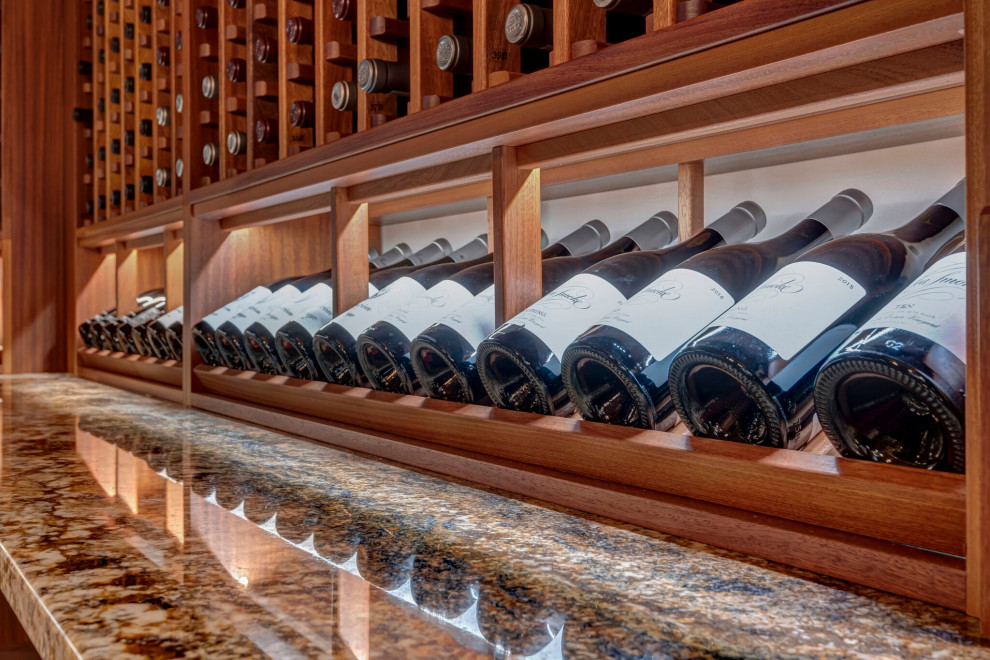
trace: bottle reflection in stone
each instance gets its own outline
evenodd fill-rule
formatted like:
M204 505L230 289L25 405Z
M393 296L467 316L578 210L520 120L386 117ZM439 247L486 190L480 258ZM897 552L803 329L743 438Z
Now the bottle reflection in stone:
M564 353L562 369L568 393L583 417L590 420L643 428L668 429L676 423L676 416L669 392L668 377L670 364L680 347L702 328L765 280L776 270L815 245L858 229L871 213L870 201L858 191L844 191L785 233L769 241L720 247L688 259L672 270L667 270L626 302L605 316L573 342Z
M318 332L314 338L314 353L325 378L330 382L353 386L364 383L364 375L359 365L356 342L359 335L366 329L402 305L422 295L430 288L459 271L479 264L492 262L492 255L486 254L477 260L458 264L441 263L412 272L409 276L401 278L380 293L342 314ZM598 239L604 226L598 220L587 224L578 231Z
M271 295L298 278L293 277L283 279L269 285L256 287L226 305L206 316L199 322L193 326L192 332L194 344L204 363L210 366L223 366L222 358L217 347L215 336L216 329L224 323L238 314L243 308L257 303ZM170 347L173 341L170 336Z
M959 185L907 224L890 233L868 233L845 237L814 249L775 274L689 341L670 365L670 391L678 413L693 433L703 436L775 447L800 448L818 431L813 402L814 380L825 359L859 327L918 276L928 261L948 241L963 230L964 182Z
M244 330L244 344L249 363L255 371L271 374L279 374L286 373L286 369L275 346L276 339L275 334L286 324L307 314L317 314L322 320L313 332L332 319L333 299L332 283L328 280L317 284L293 299L285 301L271 308ZM400 275L389 270L376 271L369 278L369 296L374 295L380 289L398 278ZM374 254L369 252L369 261L374 260Z
M476 362L482 382L492 401L500 407L546 414L567 414L570 407L560 374L559 356L570 342L604 313L625 300L625 295L615 284L621 285L621 276L612 281L608 267L599 274L598 262L628 252L659 249L677 237L677 221L671 213L661 213L599 252L586 258L586 270L571 278L522 312L502 325L478 346Z
M816 379L815 404L820 421L830 440L843 456L930 469L946 469L958 472L965 471L966 278L965 247L959 247L951 254L938 259L916 280L867 322L825 362Z

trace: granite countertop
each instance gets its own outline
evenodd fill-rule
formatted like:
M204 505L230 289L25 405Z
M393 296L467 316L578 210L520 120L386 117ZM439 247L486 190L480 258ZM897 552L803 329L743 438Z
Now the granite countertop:
M990 650L979 645L975 622L959 613L676 538L420 472L65 376L0 378L3 423L0 439L0 587L44 657L127 658L471 658L475 657L584 658L990 658Z

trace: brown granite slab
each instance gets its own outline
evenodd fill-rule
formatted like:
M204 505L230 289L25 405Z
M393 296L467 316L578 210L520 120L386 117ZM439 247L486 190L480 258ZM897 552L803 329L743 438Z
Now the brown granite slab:
M990 650L980 646L974 622L962 614L699 544L442 478L65 376L1 378L2 430L0 437L0 586L44 658L542 658L990 658Z

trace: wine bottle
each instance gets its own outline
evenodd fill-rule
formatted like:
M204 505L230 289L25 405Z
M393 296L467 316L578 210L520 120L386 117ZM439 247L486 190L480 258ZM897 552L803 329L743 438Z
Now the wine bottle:
M553 45L553 13L551 9L527 3L520 3L513 6L506 17L504 29L507 40L513 44L545 49L551 49Z
M476 363L480 378L491 400L500 407L547 414L567 414L571 407L562 383L559 357L572 340L606 312L625 300L625 295L615 284L621 284L624 275L617 275L614 283L607 278L614 277L609 267L603 265L600 275L598 262L628 252L639 251L644 244L638 235L628 235L598 253L585 257L584 270L505 323L478 345ZM666 240L653 242L647 249L656 250L676 238L676 219L667 213Z
M129 323L136 317L151 308L165 305L164 292L160 289L143 292L136 297L137 309L124 316L109 318L102 322L97 324L94 330L102 347L107 350L127 352L127 347L121 343L118 337L118 329Z
M261 373L276 374L287 373L275 346L276 334L280 328L303 315L317 315L325 320L318 324L317 329L332 319L333 299L332 283L329 277L296 296L269 307L267 313L255 319L244 331L244 349L247 354L247 362L252 369ZM383 271L375 270L369 279L369 296L374 295L380 288L392 282L400 276L387 269ZM374 258L369 252L369 261Z
M368 93L393 93L401 95L408 95L410 78L408 62L402 63L370 58L362 61L359 65L357 75L357 83L359 88Z
M852 332L920 275L926 262L948 241L963 230L964 181L906 225L890 233L869 233L846 237L816 248L779 271L690 340L670 364L670 390L677 412L692 431L703 436L775 447L800 448L819 431L814 415L813 394L815 376L823 362Z
M865 198L848 196L847 190L788 232L770 241L717 248L686 260L676 268L666 271L625 303L606 315L565 350L562 365L565 387L578 410L585 419L629 426L667 430L677 422L668 387L669 366L678 349L698 331L769 276L777 266L794 258L809 247L809 242L820 241L824 226L832 237L854 230L869 216L870 208Z
M815 407L821 424L833 445L843 456L929 469L944 469L965 472L966 304L966 247L958 247L950 254L935 261L923 274L854 333L824 364L815 382Z
M215 333L217 328L248 306L258 303L298 278L291 276L268 285L256 287L224 306L208 315L195 325L192 330L194 344L204 363L210 366L221 366L223 362L216 344Z
M377 295L350 309L319 330L314 338L313 347L316 359L327 381L344 385L357 386L365 381L358 359L356 342L358 336L372 324L382 319L395 309L412 299L420 296L431 287L464 268L491 261L491 254L477 260L457 264L442 263L414 271L409 275L398 280ZM575 232L579 236L570 240L600 240L604 226L600 221L591 221Z
M351 112L357 110L358 93L358 87L352 81L338 81L334 83L331 92L331 104L334 109L343 112Z
M444 71L460 74L471 74L473 70L472 51L472 38L454 34L444 34L438 41L436 51L436 61L438 68Z
M162 314L162 309L166 303L163 298L159 304L150 306L141 311L133 316L123 318L115 326L113 337L114 346L119 350L126 353L135 353L137 350L132 340L136 327L153 320Z
M464 270L437 284L420 296L395 309L385 317L368 328L357 339L358 357L365 377L375 389L397 392L419 393L419 383L410 359L410 341L451 311L461 307L477 295L494 285L494 264L489 262ZM635 231L641 243L658 235L663 240L670 240L669 217L656 215Z
M285 31L288 42L297 45L312 44L314 32L313 21L302 17L291 17L286 22Z
M407 243L399 243L388 250L381 254L373 256L371 260L372 266L379 269L385 268L393 266L406 259L413 253Z
M314 309L287 324L277 332L275 345L283 364L291 375L297 378L312 380L321 379L321 373L313 347L314 335L333 318L327 315L326 310ZM465 262L467 256L481 256L481 246L485 246L484 252L487 252L487 242L478 237L459 250L449 255L434 260L432 264ZM388 272L393 281L415 270L417 266L401 265L417 256L412 257L389 269ZM546 236L541 231L541 245L545 244Z
M177 322L181 323L183 316L183 307L181 306L163 315L155 320L150 326L147 333L148 350L156 357L163 359L170 359L172 354L167 335L170 327Z

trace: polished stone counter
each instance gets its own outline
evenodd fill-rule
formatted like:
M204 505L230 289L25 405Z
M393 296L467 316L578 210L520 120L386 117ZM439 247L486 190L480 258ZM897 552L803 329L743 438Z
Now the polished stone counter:
M471 658L475 657L584 658L948 658L990 657L978 641L974 622L958 613L672 537L494 492L68 377L1 378L2 430L0 437L0 587L44 657L127 658Z

